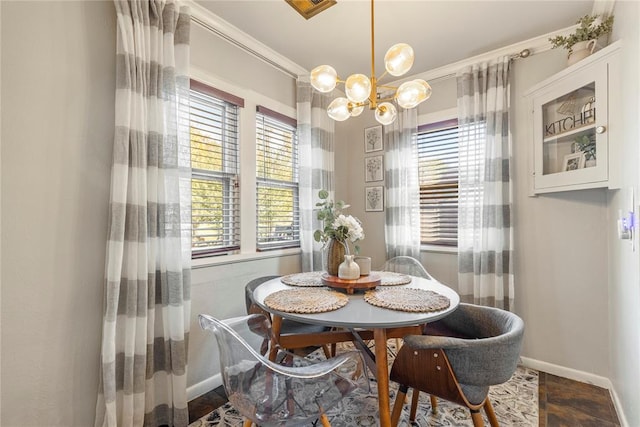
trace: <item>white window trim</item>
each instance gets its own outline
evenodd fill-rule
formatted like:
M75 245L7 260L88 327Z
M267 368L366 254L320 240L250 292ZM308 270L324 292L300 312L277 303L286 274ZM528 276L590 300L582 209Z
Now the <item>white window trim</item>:
M240 122L239 133L240 185L240 246L240 253L227 255L215 255L192 260L192 268L198 268L210 265L214 265L295 254L300 252L300 248L266 251L270 253L258 252L257 249L255 227L257 222L256 203L256 107L260 105L287 116L297 119L297 111L295 107L288 106L254 91L241 87L217 77L197 67L191 66L190 77L203 83L245 99L245 106L239 109L239 118Z
M418 126L459 118L457 108L451 108L449 109L442 110L435 112L418 115ZM458 247L451 247L426 244L421 244L420 248L421 252L442 253L458 254Z

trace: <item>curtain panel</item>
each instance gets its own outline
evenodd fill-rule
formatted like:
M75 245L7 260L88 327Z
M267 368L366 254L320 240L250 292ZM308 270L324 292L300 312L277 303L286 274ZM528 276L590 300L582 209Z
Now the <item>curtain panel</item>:
M179 109L188 108L190 11L175 0L161 1L115 0L117 25L115 129L106 263L105 302L102 337L100 386L96 411L95 426L188 426L186 382L188 337L190 321L191 205L189 124L179 121Z
M390 125L384 127L384 133L386 141L386 147L384 159L386 191L385 212L385 236L386 258L390 259L397 256L408 256L420 259L420 195L418 171L417 134L417 109L400 109L396 121Z
M300 197L300 237L302 257L302 272L323 270L323 257L321 244L314 241L313 236L314 230L322 228L322 223L317 220L315 206L319 201L318 192L323 189L329 191L331 199L335 200L334 175L334 121L328 117L326 110L331 100L328 95L315 92L308 80L298 79L297 84L297 118L298 126Z
M514 297L512 203L511 160L512 154L509 115L510 102L509 57L504 57L494 61L470 66L457 73L459 128L459 201L458 236L459 292L464 301L507 309L511 309Z

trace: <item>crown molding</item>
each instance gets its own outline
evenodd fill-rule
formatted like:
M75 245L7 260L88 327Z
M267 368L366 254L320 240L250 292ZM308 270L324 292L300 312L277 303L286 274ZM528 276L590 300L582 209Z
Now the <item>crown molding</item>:
M193 0L183 0L183 3L191 8L191 20L202 26L226 41L236 46L291 77L296 78L303 75L307 75L309 71L292 61L236 27L224 20Z
M393 85L398 85L406 81L418 78L426 80L428 82L433 82L454 77L458 71L466 67L479 63L493 60L503 56L509 56L516 59L523 50L528 49L530 56L550 50L552 46L548 39L558 35L562 35L566 36L574 32L578 25L572 25L572 26L500 48L440 67L410 76L389 83Z

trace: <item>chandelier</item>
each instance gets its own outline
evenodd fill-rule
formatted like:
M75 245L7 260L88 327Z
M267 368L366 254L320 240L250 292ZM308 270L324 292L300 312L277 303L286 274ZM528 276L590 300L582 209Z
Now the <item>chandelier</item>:
M417 79L405 82L398 87L379 84L380 80L388 74L396 77L401 76L408 72L414 63L414 53L412 47L405 43L399 43L389 48L384 57L386 71L378 79L375 74L374 29L374 0L371 0L371 78L363 74L353 74L345 80L340 80L335 69L329 65L321 65L312 70L310 76L311 85L320 92L329 93L336 87L337 83L344 83L346 97L340 97L333 100L327 108L328 116L337 121L343 121L351 117L359 116L367 105L373 110L377 121L384 125L392 124L398 114L394 102L401 107L406 109L413 108L430 97L432 92L430 85L425 80ZM392 90L396 91L392 96L384 97Z

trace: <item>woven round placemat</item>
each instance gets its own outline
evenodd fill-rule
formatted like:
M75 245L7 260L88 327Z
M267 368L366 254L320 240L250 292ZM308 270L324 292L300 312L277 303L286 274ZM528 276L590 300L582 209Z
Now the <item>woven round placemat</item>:
M317 271L315 272L296 273L284 276L280 279L282 283L293 286L308 287L320 287L324 286L321 280L321 277L323 273L322 271Z
M363 299L368 303L380 307L394 310L410 312L433 312L443 310L450 306L449 298L434 291L411 288L394 288L382 289L378 289L366 291Z
M391 286L408 284L412 281L411 276L404 274L394 272L382 271L373 271L370 273L379 275L381 277L381 281L380 286Z
M344 294L326 289L309 289L300 288L281 290L267 296L264 301L264 304L275 310L292 313L321 313L335 310L342 307L348 303L349 298Z

